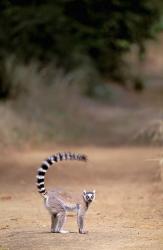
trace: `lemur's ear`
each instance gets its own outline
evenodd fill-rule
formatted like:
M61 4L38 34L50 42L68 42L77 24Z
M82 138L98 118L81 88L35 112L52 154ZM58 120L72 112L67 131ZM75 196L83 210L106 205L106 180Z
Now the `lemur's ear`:
M83 190L83 194L86 195L86 190Z
M95 192L97 191L93 190L93 194L97 193Z

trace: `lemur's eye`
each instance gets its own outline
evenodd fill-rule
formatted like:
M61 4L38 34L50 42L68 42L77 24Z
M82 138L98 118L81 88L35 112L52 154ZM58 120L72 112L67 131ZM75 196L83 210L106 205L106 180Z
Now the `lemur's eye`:
M89 199L89 195L86 195L86 198Z

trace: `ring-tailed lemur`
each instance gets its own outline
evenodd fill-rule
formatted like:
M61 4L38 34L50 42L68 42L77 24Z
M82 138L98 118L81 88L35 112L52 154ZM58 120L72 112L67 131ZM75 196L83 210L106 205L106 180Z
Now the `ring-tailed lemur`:
M47 192L44 183L45 175L50 166L51 166L56 163L63 160L72 160L87 161L87 157L85 155L74 153L57 153L44 161L38 170L36 178L37 178L37 184L38 192L43 196L46 208L48 209L51 215L51 232L58 233L67 233L68 231L63 230L63 226L66 218L66 212L69 211L76 211L77 213L77 222L79 230L79 233L83 234L87 232L84 229L84 220L85 214L90 204L95 198L95 190L93 191L88 191L90 192L84 190L79 200L75 200L69 195L65 194L65 192L55 191L57 190Z

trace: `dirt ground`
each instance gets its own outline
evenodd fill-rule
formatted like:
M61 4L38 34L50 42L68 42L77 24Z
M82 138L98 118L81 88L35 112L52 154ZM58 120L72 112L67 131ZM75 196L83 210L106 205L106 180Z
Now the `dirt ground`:
M46 183L46 187L61 187L74 192L82 192L83 189L96 189L97 195L96 200L89 210L86 217L86 228L90 232L86 235L81 235L77 233L76 219L74 214L69 214L66 222L65 229L71 230L69 234L54 234L50 233L50 218L48 213L45 209L41 198L37 192L35 185L35 176L37 168L42 160L57 150L54 149L38 151L14 152L11 151L1 154L0 165L0 250L15 249L23 250L26 249L33 250L37 249L44 250L85 249L94 250L99 249L104 250L108 249L113 250L121 249L144 250L163 250L163 181L161 181L161 174L158 162L152 161L147 161L147 159L160 156L162 148L68 148L68 150L86 153L89 158L88 163L72 162L60 163L57 168L51 168L47 174Z

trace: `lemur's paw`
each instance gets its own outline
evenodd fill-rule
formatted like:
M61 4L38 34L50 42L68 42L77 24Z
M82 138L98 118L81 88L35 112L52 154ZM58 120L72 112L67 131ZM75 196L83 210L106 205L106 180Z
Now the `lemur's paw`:
M69 233L69 231L65 230L61 230L58 232L64 234Z
M60 231L53 229L51 229L51 233L61 233L66 234L64 233L69 233L69 231L65 230L60 230Z
M79 233L82 234L87 234L89 232L84 230L79 230Z
M54 229L51 229L51 233L56 233Z

